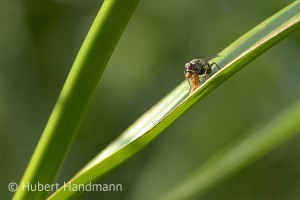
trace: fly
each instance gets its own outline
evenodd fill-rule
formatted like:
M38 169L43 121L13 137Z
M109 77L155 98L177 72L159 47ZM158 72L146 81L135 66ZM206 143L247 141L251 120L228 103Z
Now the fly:
M211 73L212 69L211 69L213 65L216 65L219 70L220 68L217 63L214 62L210 64L211 63L207 62L214 58L218 57L218 55L216 56L208 57L206 58L194 59L189 62L185 64L185 69L184 74L186 78L189 82L190 86L190 94L194 92L201 84L200 82L199 75L204 75L204 80L205 82L206 75Z

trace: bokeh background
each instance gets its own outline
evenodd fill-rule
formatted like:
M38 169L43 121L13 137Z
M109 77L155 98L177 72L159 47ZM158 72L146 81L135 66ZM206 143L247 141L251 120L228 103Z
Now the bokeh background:
M90 160L119 135L125 129L152 106L184 80L183 69L185 62L197 57L215 55L232 42L256 25L292 2L291 0L276 1L272 0L222 0L192 0L182 1L166 0L156 1L142 0L133 16L119 42L104 73L85 119L56 182L61 183L68 180ZM248 134L250 130L271 119L300 98L300 69L299 65L300 35L298 31L259 57L220 86L202 101L191 109L143 150L104 178L101 183L123 183L123 191L114 193L92 192L85 195L82 199L154 199L180 181L213 154L240 136ZM13 181L19 183L55 103L75 57L102 2L97 0L48 0L44 1L32 0L14 1L0 0L0 134L0 163L0 199L9 199L13 195L7 189L7 184ZM298 135L264 157L228 179L204 195L202 199L300 199L300 139Z

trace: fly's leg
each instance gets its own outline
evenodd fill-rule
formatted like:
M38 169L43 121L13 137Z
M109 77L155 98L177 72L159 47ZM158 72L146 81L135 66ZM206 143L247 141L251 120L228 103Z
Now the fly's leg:
M191 89L191 84L189 78L186 78L186 79L188 82Z
M206 81L206 75L207 75L210 77L209 73L208 75L207 73L208 70L211 69L212 66L215 65L216 65L219 70L220 70L220 68L217 63L214 62L210 65L206 65L204 76L204 81Z
M213 66L215 64L220 71L220 68L217 63L214 62L210 65Z
M207 71L211 68L211 64L210 66L209 64L205 66L204 80L205 83L206 79L206 75L210 76L207 74Z

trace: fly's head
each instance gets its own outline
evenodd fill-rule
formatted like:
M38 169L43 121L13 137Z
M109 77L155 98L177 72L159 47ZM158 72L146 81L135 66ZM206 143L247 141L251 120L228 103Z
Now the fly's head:
M193 75L194 71L194 65L190 62L189 62L185 64L185 67L184 74L186 78L189 78Z

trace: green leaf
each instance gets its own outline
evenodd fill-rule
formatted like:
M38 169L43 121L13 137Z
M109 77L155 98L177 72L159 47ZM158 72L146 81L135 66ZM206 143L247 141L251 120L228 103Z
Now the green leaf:
M188 96L189 84L185 81L177 87L169 94L133 124L118 138L81 170L69 183L72 184L85 184L98 181L111 170L116 167L136 153L144 147L160 134L178 118L194 105L215 89L219 85L232 75L269 48L273 46L299 28L300 24L300 2L296 1L260 24L233 43L217 55L221 56L211 61L217 63L222 68L219 71L214 67L211 78L199 87L193 94ZM52 195L49 199L54 199L71 198L84 192L65 191L61 189Z
M300 101L299 101L266 125L248 136L248 137L241 139L226 148L222 149L220 152L213 156L197 170L170 191L163 195L160 199L166 200L170 199L190 199L202 194L225 179L226 178L235 173L261 157L284 142L288 139L300 132Z
M92 25L78 54L67 79L57 102L28 166L20 184L19 190L15 194L14 199L42 199L46 197L48 191L35 192L22 189L23 182L25 184L29 183L36 186L39 183L43 185L52 183L55 179L74 138L84 116L95 91L101 76L110 57L121 35L137 5L140 0L110 0L104 2L95 20Z

